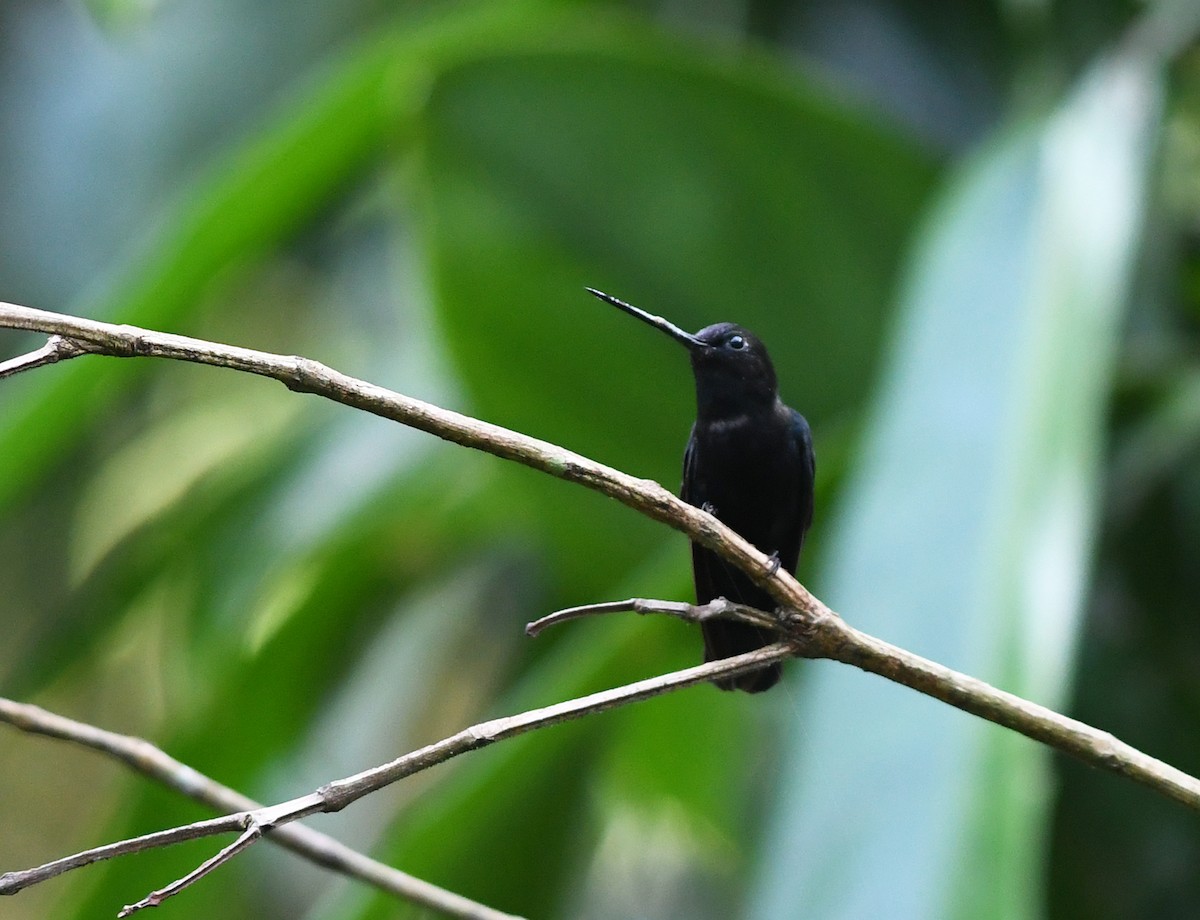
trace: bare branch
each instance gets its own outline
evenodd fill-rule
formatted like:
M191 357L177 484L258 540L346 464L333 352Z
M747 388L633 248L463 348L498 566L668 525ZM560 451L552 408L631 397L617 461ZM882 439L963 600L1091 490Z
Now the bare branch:
M76 853L30 869L6 872L0 876L0 895L10 895L64 873L106 859L241 829L245 826L246 815L242 813L215 818L116 842Z
M77 342L58 335L52 335L42 347L32 352L18 356L0 363L0 380L25 371L48 365L86 353L91 350Z
M866 634L840 621L832 629L823 621L804 653L810 657L826 658L849 664L906 686L972 714L1015 731L1076 758L1093 767L1116 773L1150 788L1194 810L1200 810L1200 780L1117 739L1112 734L1066 716ZM798 624L799 633L807 632L807 624Z
M0 698L0 720L26 732L72 742L109 755L145 776L209 806L223 811L248 812L263 807L257 802L178 761L143 739L115 733L53 713L36 706ZM461 920L516 920L511 916L376 861L324 834L301 824L280 827L268 839L323 867L369 883L389 893ZM62 860L23 873L12 873L3 877L16 876L9 889L0 887L0 891L10 894L96 859L68 864ZM136 850L130 849L106 854L111 857Z
M337 811L361 797L397 780L464 753L535 729L568 721L653 697L663 693L712 680L739 675L795 655L797 651L789 644L777 643L745 654L688 668L511 716L503 717L473 726L450 737L375 768L326 785L317 791L324 797L327 811Z
M528 636L535 637L547 628L565 622L590 616L621 612L634 612L642 615L653 614L663 614L694 623L700 623L714 619L730 619L748 623L778 632L785 632L786 626L779 617L750 607L719 598L702 605L643 598L633 598L626 600L591 604L562 609L527 624L525 630Z
M222 851L197 870L126 910L145 908L157 896L168 897L248 847L263 834L297 830L284 825L316 813L338 811L363 796L464 753L531 730L579 718L706 681L738 675L797 654L793 647L780 643L728 659L712 662L538 709L477 724L454 735L372 769L330 783L311 793L277 805L257 808L173 828L84 851L35 868L0 875L0 895L13 893L67 871L107 858L222 833L257 829L253 835L242 834L233 853ZM492 920L507 916L495 911L464 915Z
M1200 810L1200 780L1148 755L1101 730L936 663L854 629L839 618L811 619L800 612L776 616L719 599L703 606L646 599L634 599L564 609L527 625L526 631L532 635L551 625L590 615L616 612L659 613L698 623L714 617L733 618L774 629L782 640L789 640L796 657L823 658L853 665L1037 740L1094 766L1112 771L1147 786L1191 808Z
M250 821L243 833L232 843L222 849L191 872L161 889L156 890L140 901L124 907L118 914L118 919L127 917L146 907L156 907L172 896L179 893L247 848L261 836L262 832L258 825Z

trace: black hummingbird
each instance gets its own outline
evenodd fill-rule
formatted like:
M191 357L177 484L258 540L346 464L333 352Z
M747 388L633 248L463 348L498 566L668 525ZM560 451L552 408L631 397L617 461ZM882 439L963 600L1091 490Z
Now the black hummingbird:
M681 499L714 515L793 574L812 518L815 459L809 425L803 416L780 401L776 374L764 344L745 328L725 322L707 326L694 335L659 317L590 287L591 294L661 330L688 348L696 387L697 412L684 457ZM703 546L691 544L697 603L702 604L719 597L764 610L777 607L771 596L740 571ZM768 631L741 622L713 621L702 625L706 662L755 650L773 641ZM753 693L768 689L781 679L779 663L736 677L714 681L723 690L739 689Z

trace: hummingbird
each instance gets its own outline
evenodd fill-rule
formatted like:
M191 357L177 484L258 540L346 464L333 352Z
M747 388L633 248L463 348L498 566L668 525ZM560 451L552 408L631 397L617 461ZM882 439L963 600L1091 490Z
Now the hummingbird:
M667 334L688 349L695 383L696 417L685 449L680 498L712 514L793 574L812 518L815 459L810 427L804 416L780 400L776 373L763 342L747 329L727 321L709 325L693 335L663 318L589 287L589 293ZM769 594L744 573L694 541L691 550L697 604L720 598L768 611L777 606ZM745 623L717 620L701 624L706 663L751 651L775 641L767 630ZM713 681L721 690L765 691L777 683L782 675L779 662L742 675Z

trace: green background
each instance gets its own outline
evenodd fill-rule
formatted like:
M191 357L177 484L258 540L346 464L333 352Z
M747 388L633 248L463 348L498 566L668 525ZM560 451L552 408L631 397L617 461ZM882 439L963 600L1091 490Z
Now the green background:
M1200 772L1200 125L1200 14L1190 2L961 2L461 3L29 0L0 6L0 299L318 359L354 375L517 429L675 489L693 404L683 351L582 292L598 286L689 328L736 320L769 342L786 400L809 416L818 446L818 513L799 576L855 626L1102 727L1191 773ZM574 624L529 641L522 624L558 607L635 595L690 598L687 544L679 535L593 493L241 374L176 364L84 358L0 383L0 692L156 743L198 769L263 801L289 798L485 719L696 663L700 639L685 624L632 617ZM1200 914L1200 821L1177 805L874 677L819 661L789 665L783 687L756 698L700 687L499 744L406 781L315 825L395 866L512 913L539 918L1142 918ZM208 816L205 810L90 753L4 731L0 741L0 870L22 868L92 845ZM262 845L160 909L177 917L404 918L421 912ZM5 900L5 917L104 917L190 869L215 848L211 840L94 866ZM3 333L3 357L38 346L37 337Z

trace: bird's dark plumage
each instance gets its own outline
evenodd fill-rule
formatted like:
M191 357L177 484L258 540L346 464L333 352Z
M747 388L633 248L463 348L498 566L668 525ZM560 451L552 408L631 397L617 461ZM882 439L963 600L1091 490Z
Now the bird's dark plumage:
M750 332L729 322L708 326L694 336L657 317L596 291L592 293L666 332L689 348L696 386L697 416L685 451L681 497L694 506L705 508L765 553L776 555L782 567L793 574L812 517L815 462L810 429L804 417L780 401L775 372L764 344ZM768 611L776 606L771 596L744 574L704 547L691 545L697 602L702 604L719 597ZM755 650L773 641L768 632L742 622L714 621L702 625L706 662ZM776 664L741 676L715 682L721 689L760 692L779 681L781 668Z

